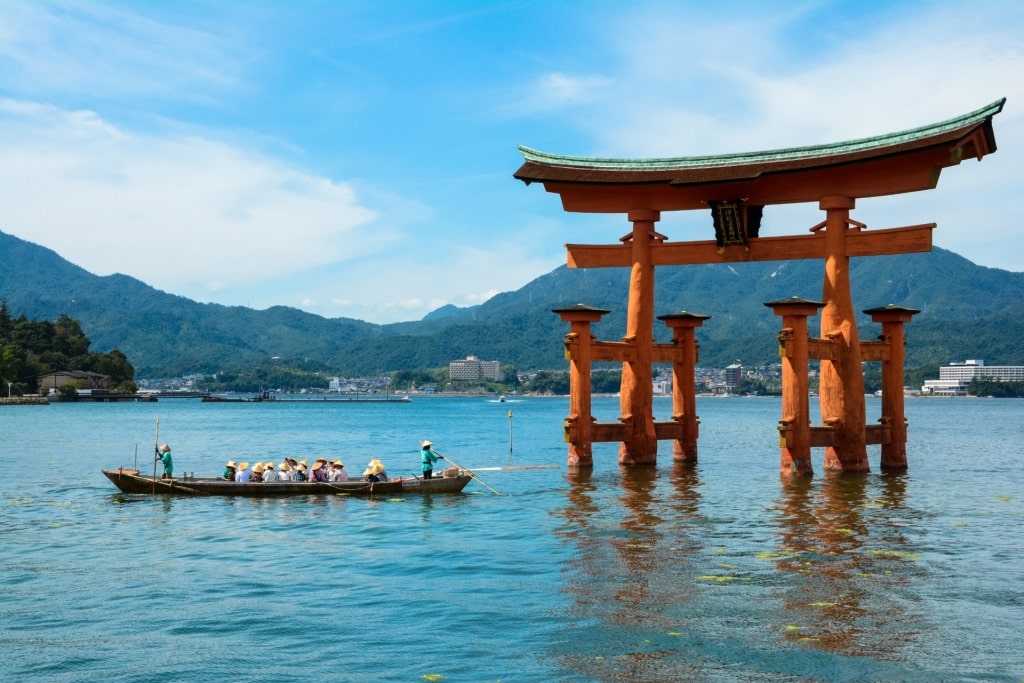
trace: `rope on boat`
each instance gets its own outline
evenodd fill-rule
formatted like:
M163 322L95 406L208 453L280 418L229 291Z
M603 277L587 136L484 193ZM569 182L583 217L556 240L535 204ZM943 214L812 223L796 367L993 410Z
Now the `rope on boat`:
M357 487L342 488L328 482L321 482L330 488L344 492L361 491L368 490L371 492L373 491L373 483L369 483L365 486L356 488Z

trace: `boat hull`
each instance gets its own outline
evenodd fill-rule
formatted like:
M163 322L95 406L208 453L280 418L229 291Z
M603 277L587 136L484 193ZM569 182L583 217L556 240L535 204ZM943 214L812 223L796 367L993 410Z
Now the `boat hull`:
M455 477L440 477L431 479L407 478L371 483L363 481L329 482L277 482L265 483L235 482L213 478L163 479L140 475L137 470L121 468L112 471L102 470L103 474L123 493L194 496L229 496L262 498L319 495L375 496L409 494L448 494L461 492L473 477L461 472Z

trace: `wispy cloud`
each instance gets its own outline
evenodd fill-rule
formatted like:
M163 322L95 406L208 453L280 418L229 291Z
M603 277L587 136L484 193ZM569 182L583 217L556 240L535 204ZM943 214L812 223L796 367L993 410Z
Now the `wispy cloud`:
M215 92L239 87L245 60L236 56L243 53L232 40L230 26L211 26L204 28L194 21L185 26L167 18L158 20L137 12L98 2L26 2L11 0L6 3L0 33L0 85L25 94L58 92L66 99L96 100L117 99L142 95L176 100L208 98Z

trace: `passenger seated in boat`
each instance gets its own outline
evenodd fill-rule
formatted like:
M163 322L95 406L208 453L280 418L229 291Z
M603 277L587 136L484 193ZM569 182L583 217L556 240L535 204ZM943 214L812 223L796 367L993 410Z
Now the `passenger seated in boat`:
M323 458L318 458L314 463L310 473L309 481L314 482L324 482L328 481L328 474L326 468L327 460Z
M293 480L293 471L288 459L284 459L278 466L279 471L278 478L279 481L289 482Z
M250 465L246 462L242 462L237 465L235 480L237 482L249 482L251 479L251 471L248 469Z
M348 480L348 476L345 470L343 461L340 460L336 460L331 463L331 468L329 474L329 480L333 482L343 482Z
M269 461L264 464L263 482L268 483L278 481L278 474L275 470L274 462Z
M233 460L229 460L226 464L222 476L223 479L230 481L234 481L236 477L236 473L237 463Z
M296 468L295 468L292 480L298 482L303 482L308 481L307 471L307 467L304 462L300 461Z
M366 469L363 474L366 481L373 483L376 482L384 482L388 481L387 473L382 462L378 459L375 458L370 460Z
M262 462L258 462L253 466L250 481L253 483L262 483L263 481L264 464Z

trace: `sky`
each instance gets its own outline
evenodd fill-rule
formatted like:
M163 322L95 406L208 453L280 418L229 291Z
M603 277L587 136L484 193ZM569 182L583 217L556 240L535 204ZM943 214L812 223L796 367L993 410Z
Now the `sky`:
M850 216L874 229L935 222L934 243L987 267L1024 272L1024 225L1018 205L1024 182L1024 2L790 0L786 2L403 0L182 1L0 0L0 230L46 247L96 275L128 274L161 290L199 301L263 309L282 304L320 315L386 323L415 320L444 305L471 306L520 287L566 263L565 243L611 244L632 229L624 215L566 214L557 196L511 177L523 161L518 145L558 154L627 158L675 157L767 150L868 137L942 121L1006 97L1006 107L994 120L998 152L945 169L935 191L860 200ZM816 205L768 206L760 235L801 234L824 218ZM709 213L681 212L663 216L657 228L672 241L714 238Z

